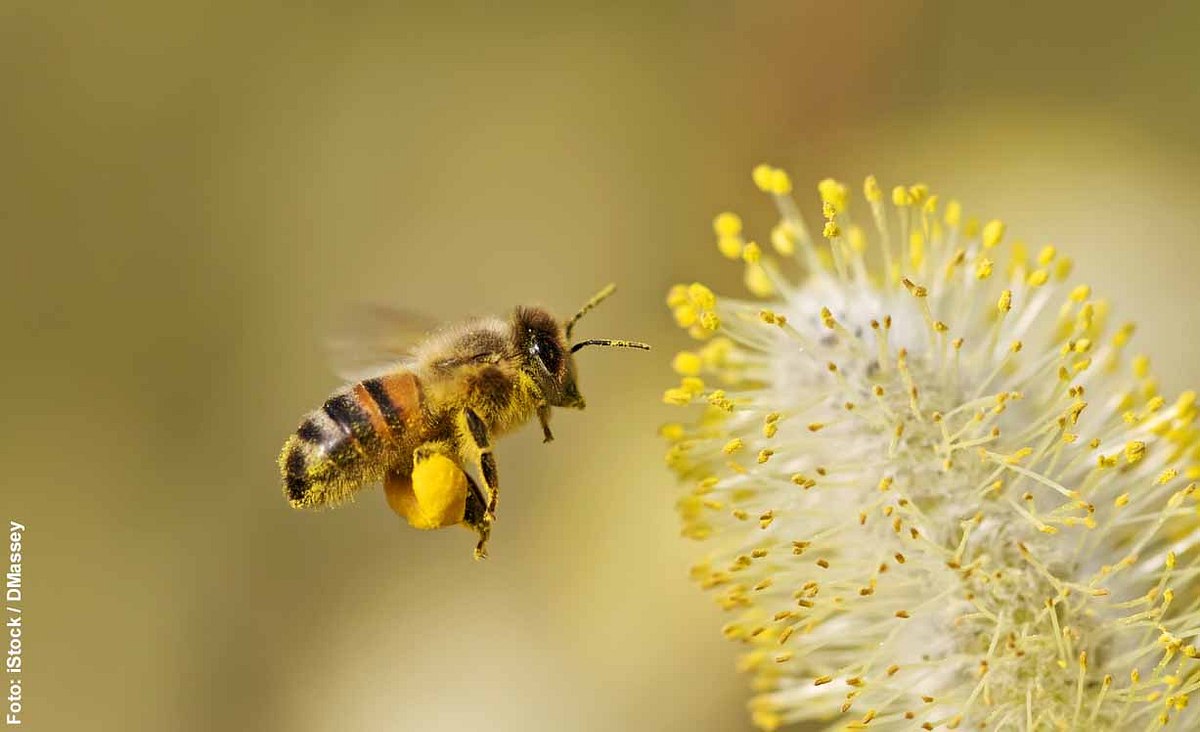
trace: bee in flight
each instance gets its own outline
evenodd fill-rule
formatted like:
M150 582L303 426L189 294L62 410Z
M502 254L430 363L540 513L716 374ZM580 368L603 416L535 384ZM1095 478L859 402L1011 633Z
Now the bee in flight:
M334 506L348 499L362 486L382 481L389 506L414 527L431 530L461 523L479 534L474 556L484 558L500 490L492 441L538 416L546 443L553 439L549 424L552 407L585 408L577 383L574 353L587 346L617 346L650 350L647 344L598 338L571 344L572 329L580 318L616 290L609 284L564 324L539 307L518 307L508 321L497 318L476 319L437 332L407 351L389 350L397 358L382 373L357 381L332 395L321 408L308 414L284 445L278 461L288 502L295 508Z

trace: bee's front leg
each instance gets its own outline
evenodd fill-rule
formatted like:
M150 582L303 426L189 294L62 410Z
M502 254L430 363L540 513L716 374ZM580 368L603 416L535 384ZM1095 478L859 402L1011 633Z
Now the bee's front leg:
M553 441L554 437L551 431L549 424L551 413L551 409L549 405L543 404L537 408L537 413L543 432L544 438L543 442L546 443Z

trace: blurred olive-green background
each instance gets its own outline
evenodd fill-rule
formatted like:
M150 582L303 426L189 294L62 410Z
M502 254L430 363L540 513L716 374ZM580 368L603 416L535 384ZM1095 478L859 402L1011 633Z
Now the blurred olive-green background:
M685 579L698 548L677 538L673 481L663 468L655 427L672 414L658 403L672 352L684 343L660 302L671 282L704 279L723 292L739 288L740 270L719 258L711 240L711 216L733 207L761 237L775 218L748 175L763 160L787 167L813 215L816 179L877 174L885 185L923 181L1034 244L1052 242L1076 257L1078 278L1116 297L1117 314L1133 318L1168 390L1197 383L1198 157L1200 10L1123 3L1013 8L951 1L535 4L401 3L294 8L258 3L5 3L0 12L4 110L0 117L0 289L3 516L26 523L25 723L34 730L745 730L746 681L735 672L736 648L720 638L721 612ZM529 428L499 444L504 499L487 563L474 563L466 531L414 532L387 510L378 489L339 511L303 515L282 501L274 459L286 434L338 384L325 362L323 338L351 304L375 299L454 318L538 301L566 315L608 280L623 289L580 326L586 335L651 340L655 353L588 350L579 359L587 413L559 413L552 446Z

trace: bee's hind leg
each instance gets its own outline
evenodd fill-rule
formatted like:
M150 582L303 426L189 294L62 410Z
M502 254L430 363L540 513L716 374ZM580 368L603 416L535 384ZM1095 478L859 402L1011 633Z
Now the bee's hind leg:
M417 529L435 529L462 523L479 534L480 540L475 552L477 559L487 555L484 549L490 530L491 520L486 511L487 499L476 483L464 470L456 453L448 443L433 440L417 447L413 454L413 467L411 475L398 472L389 473L384 480L385 495L391 508Z
M498 487L494 459L490 447L480 448L489 444L482 420L472 410L468 409L459 415L460 433L453 447L445 442L427 442L414 449L413 479L417 496L422 498L422 505L441 506L440 499L454 497L459 501L445 516L443 525L460 523L474 531L479 537L474 553L476 559L487 558L486 546L494 519Z
M479 538L474 553L476 559L487 559L486 545L489 539L492 521L487 515L486 506L480 497L480 493L472 480L468 479L474 489L467 493L463 524L476 532Z

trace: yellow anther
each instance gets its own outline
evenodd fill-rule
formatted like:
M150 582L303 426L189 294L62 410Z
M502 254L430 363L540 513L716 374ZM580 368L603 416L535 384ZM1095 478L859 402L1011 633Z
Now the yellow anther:
M1169 468L1161 472L1154 482L1155 485L1159 486L1164 485L1179 475L1178 470Z
M703 329L707 331L716 331L720 326L720 319L714 312L709 311L703 313L700 317L700 323Z
M1028 284L1033 287L1038 287L1043 285L1047 282L1049 277L1048 272L1044 269L1037 269L1029 274L1027 281Z
M1114 500L1114 507L1123 507L1129 504L1130 498L1130 493L1123 493Z
M1031 447L1024 447L1007 456L1003 461L1008 464L1017 464L1025 458L1032 454L1033 450Z
M909 242L909 248L910 260L914 268L919 268L923 266L925 255L925 238L923 233L919 230L915 230L910 233Z
M786 172L780 169L777 169L772 172L769 189L772 194L779 195L784 195L789 194L792 190L792 184L790 178Z
M1090 339L1086 338L1082 338L1074 342L1073 347L1073 351L1076 353L1085 353L1089 351L1092 344Z
M913 185L908 188L909 201L914 204L920 204L924 202L929 194L929 189L927 185L919 183Z
M659 435L670 442L677 442L685 436L686 432L684 426L680 423L668 423L663 425L659 429Z
M960 202L956 200L949 200L946 205L944 217L944 221L946 225L952 228L958 228L961 222L962 210Z
M924 214L932 217L936 212L939 200L938 195L930 195L925 201L922 208ZM935 220L934 227L938 226Z
M716 304L716 298L714 293L706 286L698 282L691 284L688 288L688 295L691 302L698 308L702 310L710 310L714 308Z
M1005 233L1005 226L1003 222L999 220L991 220L983 227L982 236L982 243L985 248L992 248L998 245L1001 241Z
M695 396L703 393L705 389L705 385L702 379L695 376L684 376L681 380L680 389L689 393Z
M828 239L833 239L838 237L842 234L840 228L835 221L830 220L826 222L823 228L823 236Z
M910 293L917 298L924 298L928 296L928 289L923 286L917 285L907 278L903 278L902 283Z
M663 395L663 402L667 404L680 406L688 404L692 401L693 395L689 392L680 388L672 388L666 390Z
M761 260L762 252L760 246L755 242L748 242L742 250L741 255L744 261L751 264L756 264Z
M770 192L775 169L767 164L760 164L753 169L752 177L755 184L762 192Z
M1001 292L1001 294L997 304L998 311L1002 313L1006 313L1010 311L1012 307L1012 291L1007 289Z
M1113 336L1113 345L1119 348L1125 346L1134 334L1136 327L1134 323L1124 323Z
M727 365L729 357L733 350L733 343L729 340L725 338L715 338L700 349L700 356L708 367L713 368L719 368Z
M840 214L846 210L847 198L847 189L845 185L831 178L827 178L818 183L818 188L822 201L831 205L836 213Z
M1069 257L1064 257L1059 259L1055 267L1054 276L1059 281L1067 280L1073 270L1074 261Z
M719 237L736 237L741 233L743 225L741 218L737 215L731 212L724 212L715 217L713 224L714 233Z
M787 321L787 317L768 309L760 310L759 316L762 321L768 324L782 326L786 325Z
M676 322L681 328L688 328L695 324L699 318L699 314L694 306L689 303L684 303L673 308L673 315Z
M909 205L912 203L908 189L903 186L895 186L892 191L892 201L895 206L900 207L904 207Z
M829 220L833 219L838 214L836 207L828 201L824 201L822 204L822 214L824 219Z
M672 368L679 374L683 376L697 376L700 372L704 363L697 353L682 351L676 354L672 362Z
M1134 357L1131 363L1133 374L1138 378L1146 378L1149 374L1149 370L1150 364L1147 356L1140 354Z
M847 230L847 240L850 246L853 251L860 254L866 251L867 247L867 241L865 233L861 227L854 225Z
M1028 248L1024 242L1020 241L1014 241L1011 246L1009 270L1010 276L1014 271L1027 269L1029 261L1029 255Z
M882 200L882 191L876 178L872 175L868 175L865 180L863 189L865 198L872 203L878 202Z
M738 438L734 438L725 444L722 449L722 452L727 455L731 455L741 451L744 447L744 443L742 439Z
M783 222L774 226L771 232L770 237L772 245L777 252L782 255L787 256L794 254L795 250L795 239L789 226Z
M717 244L718 250L722 256L728 259L736 259L740 256L743 244L742 239L738 236L725 236L719 238Z
M674 308L679 306L688 302L687 286L682 284L677 284L672 286L668 292L666 300L668 307Z
M1128 464L1135 464L1139 462L1145 457L1146 451L1146 444L1141 441L1131 441L1126 444L1124 451L1125 458Z
M981 280L989 278L993 271L993 262L989 259L985 257L979 259L976 265L975 274L976 278Z
M1091 294L1091 289L1089 285L1084 284L1074 287L1069 296L1069 300L1076 302L1083 302L1089 298Z
M757 456L757 463L762 464L766 463L774 454L774 450L763 448L765 449L760 450Z
M829 329L833 329L836 327L837 323L830 310L826 307L822 307L820 313L820 317L825 327Z
M1037 259L1039 266L1045 267L1053 261L1057 253L1056 248L1051 245L1045 245L1039 252Z
M753 294L760 297L768 297L775 294L775 287L774 283L763 266L757 262L748 262L745 269L743 281L748 290Z

